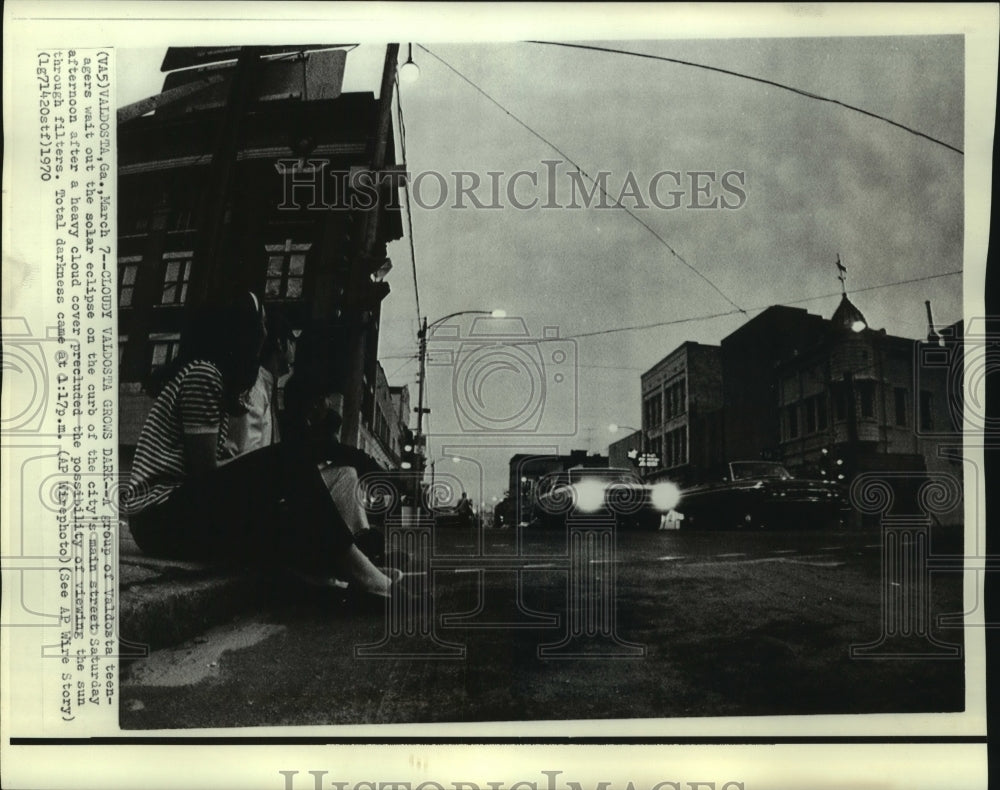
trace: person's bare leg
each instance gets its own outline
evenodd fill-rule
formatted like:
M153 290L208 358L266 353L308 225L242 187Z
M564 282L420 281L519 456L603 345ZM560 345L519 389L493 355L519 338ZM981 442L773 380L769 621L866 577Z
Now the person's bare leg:
M360 496L357 471L353 467L347 466L342 467L330 466L321 469L321 475L333 501L352 534L357 535L364 530L371 529Z
M360 551L356 545L352 544L343 561L344 571L348 579L354 582L362 591L386 597L390 596L391 580L384 574Z

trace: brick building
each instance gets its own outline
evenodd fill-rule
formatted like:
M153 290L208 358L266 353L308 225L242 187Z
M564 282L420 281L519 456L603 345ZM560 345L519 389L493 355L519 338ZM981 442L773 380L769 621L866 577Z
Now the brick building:
M250 289L261 295L270 310L282 312L295 330L309 333L334 387L361 379L360 405L354 413L355 432L347 441L373 449L387 464L399 455L393 445L400 421L376 357L382 300L387 296L385 244L402 236L399 207L391 188L380 184L375 208L361 208L347 174L372 168L383 104L371 93L340 94L344 51L275 53L258 51L245 73L242 49L227 54L239 64L208 62L228 55L204 50L169 50L163 70L201 63L203 67L168 73L163 96L184 95L149 114L121 122L118 130L120 439L126 453L134 445L151 402L143 387L150 374L178 354L186 305ZM394 166L391 123L387 131L384 167ZM202 83L209 87L183 94Z
M898 472L918 482L924 474L938 472L961 476L960 459L950 449L961 445L962 396L960 389L963 334L961 322L935 333L932 326L926 340L912 340L869 328L864 316L845 294L830 319L786 306L772 306L721 340L719 348L685 342L642 376L643 422L646 450L661 455L662 466L657 474L685 484L707 481L729 461L764 459L782 462L793 473L828 477L847 483L863 472Z
M680 482L695 479L718 461L722 446L721 409L723 396L722 385L722 371L719 347L688 341L679 346L641 376L642 406L642 452L657 455L661 465L650 473L661 472Z

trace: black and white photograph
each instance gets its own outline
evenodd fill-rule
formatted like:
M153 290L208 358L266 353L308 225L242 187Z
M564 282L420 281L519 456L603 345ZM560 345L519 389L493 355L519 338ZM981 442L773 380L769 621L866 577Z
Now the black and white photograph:
M124 637L156 650L124 668L120 715L123 728L414 723L963 711L964 693L961 568L931 574L936 561L962 551L964 469L960 449L961 393L953 387L962 342L964 50L961 36L355 45L175 47L118 54L119 435L130 536L122 545ZM123 104L126 79L150 95Z
M967 22L931 24L913 8L913 24L822 6L752 7L733 20L685 22L679 7L628 7L627 25L576 20L565 6L534 27L501 6L472 23L438 7L410 29L392 16L289 3L290 21L267 2L253 27L226 25L234 6L213 3L209 12L145 37L114 15L114 44L33 52L43 148L31 167L54 216L55 279L21 250L4 272L42 281L55 306L40 318L4 294L4 341L49 332L3 365L23 380L30 356L51 382L51 463L68 482L45 478L25 436L35 406L5 403L5 451L20 466L20 527L5 541L23 606L4 625L48 618L27 592L31 502L44 511L60 563L48 577L55 613L41 654L66 665L51 702L64 723L99 706L115 741L227 737L439 738L713 742L915 735L976 749L985 733L983 579L986 571L983 462L993 428L984 411L992 325L983 302L989 195L971 192L991 159L997 52L985 57ZM333 763L289 761L261 787L347 787ZM657 775L658 787L753 787L745 775ZM556 761L519 779L536 788L576 787Z

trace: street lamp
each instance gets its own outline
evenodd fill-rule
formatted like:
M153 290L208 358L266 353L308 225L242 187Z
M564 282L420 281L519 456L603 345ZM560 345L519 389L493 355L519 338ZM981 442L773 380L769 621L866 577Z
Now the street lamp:
M408 56L406 62L399 67L399 74L401 81L408 83L413 83L419 78L420 72L419 68L412 58L412 43L408 45Z
M426 317L422 318L422 323L418 333L419 348L418 355L419 364L418 387L417 424L415 434L416 443L418 447L422 446L423 438L422 431L423 415L430 410L424 408L427 343L428 331L434 327L452 318L464 315L488 315L495 318L506 318L506 311L497 309L492 311L484 310L469 310L457 311L440 318L429 324Z

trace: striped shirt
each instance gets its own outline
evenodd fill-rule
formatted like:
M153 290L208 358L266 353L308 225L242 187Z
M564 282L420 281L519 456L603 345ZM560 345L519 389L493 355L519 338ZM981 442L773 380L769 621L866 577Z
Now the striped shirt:
M150 506L164 502L186 479L184 435L218 432L217 456L221 456L226 439L228 422L223 407L223 378L217 367L210 362L197 360L189 363L164 387L151 409L139 438L129 482L122 493L122 510L128 514L138 513Z

